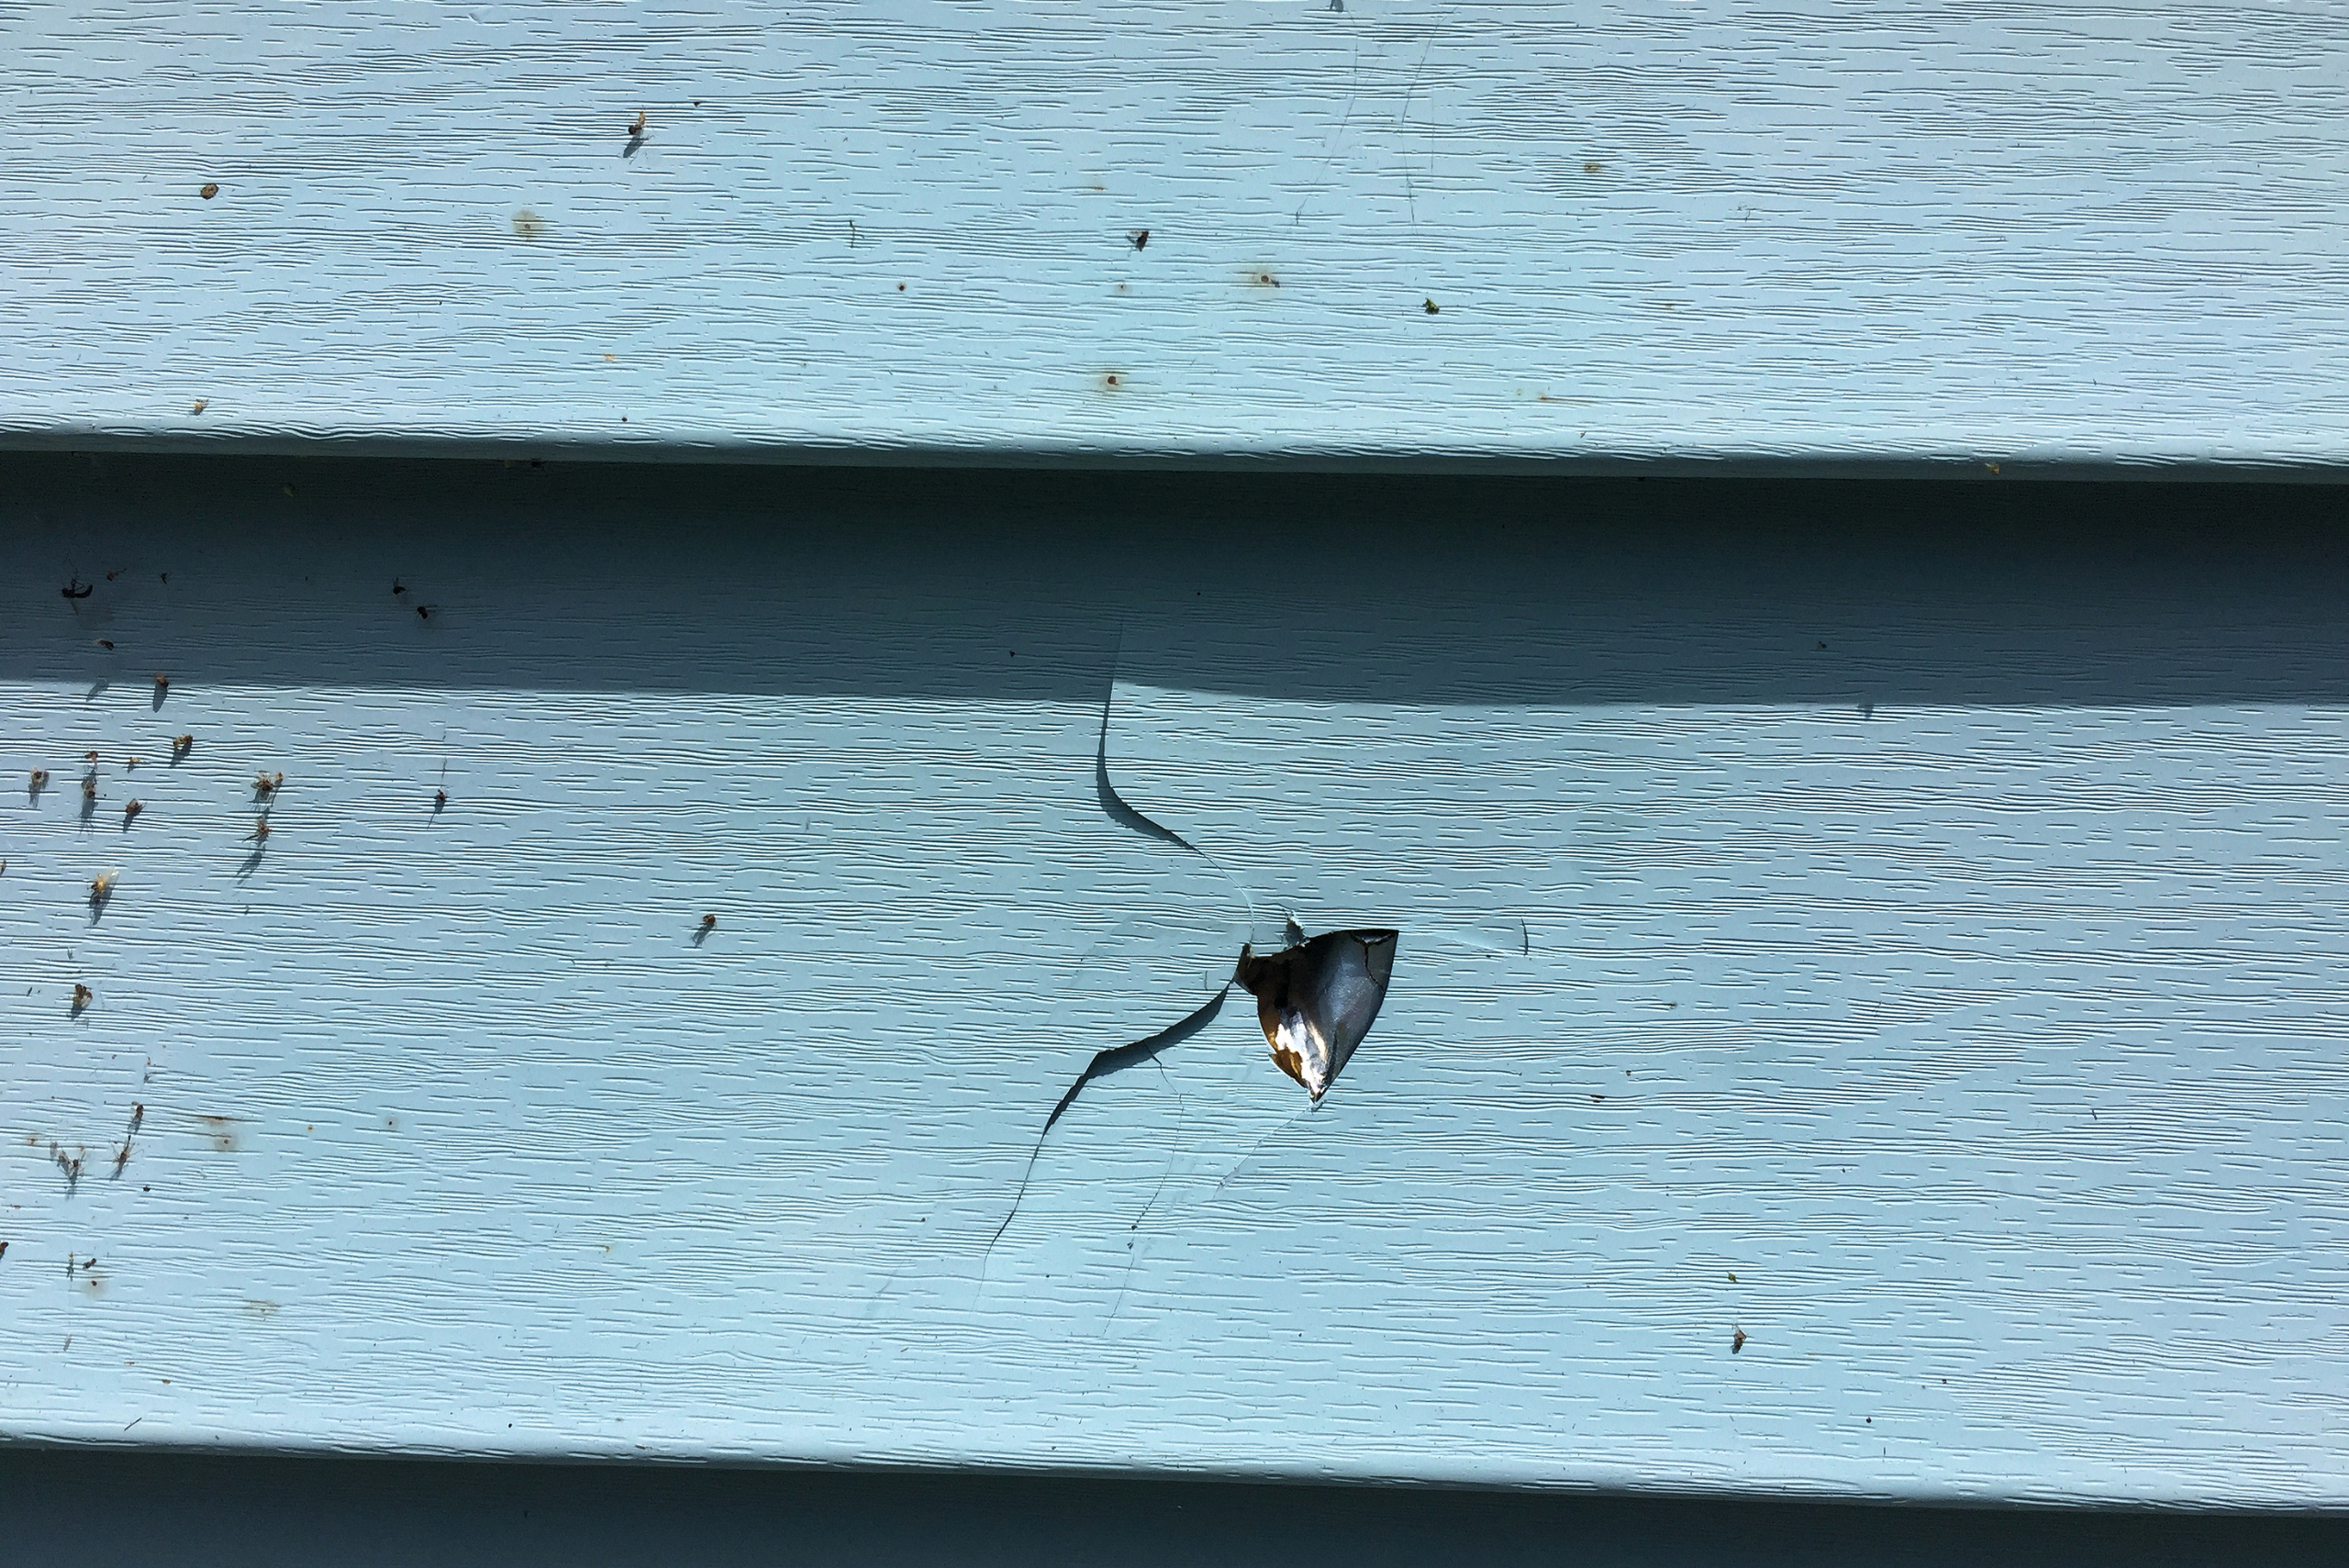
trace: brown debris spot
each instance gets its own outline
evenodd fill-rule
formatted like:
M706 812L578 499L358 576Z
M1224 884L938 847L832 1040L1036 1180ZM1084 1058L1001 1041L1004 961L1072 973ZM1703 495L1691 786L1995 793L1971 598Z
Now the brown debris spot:
M217 183L207 182L201 186L198 193L201 199L208 201L214 199L218 195L220 188Z
M1582 166L1582 172L1586 174L1596 174L1601 172L1603 166L1600 162L1594 161L1586 161Z
M199 1115L195 1118L215 1151L232 1152L238 1149L238 1124L234 1118L215 1115Z
M1276 288L1281 286L1279 279L1269 271L1257 271L1250 273L1246 281L1257 286Z
M535 239L542 236L547 227L546 220L528 208L517 210L512 217L511 225L513 232L517 237L527 240Z
M1103 374L1100 384L1104 390L1113 392L1120 390L1125 383L1121 373L1117 372L1109 372Z

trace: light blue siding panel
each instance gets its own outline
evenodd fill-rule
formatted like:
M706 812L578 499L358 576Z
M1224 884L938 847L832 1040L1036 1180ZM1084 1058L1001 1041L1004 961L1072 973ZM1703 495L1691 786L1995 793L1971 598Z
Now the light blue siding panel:
M512 441L584 451L1052 462L1129 458L1842 467L1946 462L1977 473L2148 462L2335 466L2349 453L2345 8L2339 5L1457 5L1433 0L1186 4L573 4L192 8L17 5L0 22L12 89L2 441L14 445Z
M848 479L800 473L16 458L0 509L0 1434L17 1440L1352 1478L1906 1498L2341 1507L2344 1238L2341 951L2347 587L2332 491L1540 486L1486 482ZM1319 1109L1270 1064L1247 997L1044 1120L1095 1054L1175 1026L1282 917L1403 930L1393 990L1367 1040Z

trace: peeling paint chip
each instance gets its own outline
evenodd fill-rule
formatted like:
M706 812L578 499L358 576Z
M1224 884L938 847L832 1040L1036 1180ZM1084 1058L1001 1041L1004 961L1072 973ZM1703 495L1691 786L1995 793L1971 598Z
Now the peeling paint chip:
M1399 932L1391 929L1359 929L1327 933L1308 940L1292 925L1289 948L1262 958L1244 946L1233 979L1258 1000L1259 1020L1276 1064L1317 1101L1324 1095L1370 1028L1386 994Z

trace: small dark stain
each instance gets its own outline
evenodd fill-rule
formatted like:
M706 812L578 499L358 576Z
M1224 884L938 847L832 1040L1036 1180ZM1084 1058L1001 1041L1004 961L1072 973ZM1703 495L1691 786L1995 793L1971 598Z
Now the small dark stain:
M1433 315L1439 314L1441 308L1431 297L1423 298L1423 310L1425 314Z
M424 605L415 606L415 610L420 620L429 620L433 611L434 606Z
M905 292L907 286L903 282L896 284L896 292Z
M1279 278L1268 271L1256 271L1248 274L1247 281L1257 286L1276 288L1281 286Z
M511 220L513 232L518 237L527 240L538 239L543 235L547 228L546 220L528 208L516 210Z
M395 577L390 590L393 596L400 596L405 595L406 591L402 581Z
M220 188L217 183L208 182L200 186L198 194L201 198L207 201L214 199L218 195Z
M116 644L110 639L100 638L94 640L94 645L103 651L111 651L115 650Z
M1114 392L1121 389L1124 384L1121 373L1110 372L1103 374L1100 384L1105 390Z
M82 583L78 578L69 578L69 584L61 589L61 596L69 600L76 600L87 598L94 591L95 584Z

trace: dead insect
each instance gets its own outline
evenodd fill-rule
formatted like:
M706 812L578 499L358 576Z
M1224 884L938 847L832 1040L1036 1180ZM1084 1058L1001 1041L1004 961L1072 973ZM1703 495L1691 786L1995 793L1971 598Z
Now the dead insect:
M109 639L101 638L94 640L94 645L102 650L109 651L114 651L116 645Z
M165 673L158 672L152 676L154 685L160 690L167 689L170 684L168 676Z
M46 770L35 769L31 771L29 781L29 789L36 793L45 787L50 777Z
M436 811L445 807L449 798L445 790L437 789L434 797L434 807Z
M77 1012L90 1006L94 1001L94 994L84 984L77 984L72 989L72 1009Z
M218 194L220 187L217 183L207 182L199 188L199 195L201 198L207 201L215 198Z
M94 801L98 797L97 779L93 773L83 779L82 790L83 796L85 800Z
M1263 958L1244 945L1232 980L1257 998L1259 1020L1275 1064L1318 1101L1326 1093L1372 1025L1386 993L1399 934L1395 929L1361 929L1326 933L1308 941L1292 923L1286 950Z
M86 762L94 765L100 762L100 753L94 750L85 752L84 757Z
M1430 297L1423 299L1423 312L1431 315L1440 314L1440 306Z
M718 917L713 914L705 914L702 917L700 923L700 929L705 933L714 930L718 924Z
M173 752L177 756L184 756L193 749L194 738L192 734L183 734L173 738L172 744Z
M647 124L647 116L645 111L640 110L628 128L628 134L632 139L640 138L645 135Z
M94 590L94 584L81 583L77 578L69 578L69 584L60 590L62 596L69 600L76 600L88 597Z
M1740 1327L1734 1329L1731 1344L1732 1354L1740 1353L1743 1346L1747 1341L1747 1336Z
M125 822L126 827L142 812L143 806L139 800L134 799L127 804L124 809Z
M134 1103L133 1113L129 1129L130 1133L135 1134L143 1124L144 1112L143 1104Z
M254 830L249 837L257 843L264 843L270 835L271 829L268 820L265 817L257 821Z
M195 401L191 408L191 415L200 415L206 410L209 400L201 398Z
M1137 251L1146 249L1151 234L1150 229L1144 228L1130 232L1129 238L1130 243Z
M88 900L94 905L100 905L109 898L118 877L118 872L109 871L101 873L92 880Z
M281 771L273 774L266 773L258 773L252 786L255 795L267 798L283 785L284 776Z
M390 591L394 596L400 596L405 595L406 591L403 583L396 577Z
M420 604L415 607L420 620L429 620L434 606Z
M125 763L126 771L135 770L140 760L135 755L127 758Z

